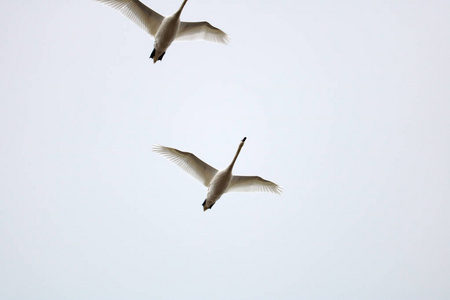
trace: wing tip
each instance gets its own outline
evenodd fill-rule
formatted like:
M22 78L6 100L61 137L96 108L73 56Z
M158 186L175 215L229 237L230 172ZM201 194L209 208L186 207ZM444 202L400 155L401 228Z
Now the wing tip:
M152 152L158 153L160 154L164 154L166 147L158 144L153 144L152 147Z
M276 194L280 194L279 195L283 193L283 187L276 185L274 193L275 192Z

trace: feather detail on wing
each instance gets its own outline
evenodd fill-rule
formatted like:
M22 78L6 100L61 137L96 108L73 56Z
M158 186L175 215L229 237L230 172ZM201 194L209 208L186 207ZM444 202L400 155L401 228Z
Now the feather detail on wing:
M264 179L258 176L233 176L231 180L230 184L226 192L268 192L272 193L281 194L282 188L276 184L270 181Z
M229 36L224 32L205 21L201 22L181 22L177 35L175 40L194 40L201 39L205 40L219 43L228 44L229 40Z
M198 158L193 154L188 152L184 152L176 149L159 145L153 145L152 151L160 154L169 160L200 181L204 185L208 187L212 179L218 170L212 167Z
M158 29L164 18L164 17L137 0L95 0L118 10L119 11L151 35L155 36Z

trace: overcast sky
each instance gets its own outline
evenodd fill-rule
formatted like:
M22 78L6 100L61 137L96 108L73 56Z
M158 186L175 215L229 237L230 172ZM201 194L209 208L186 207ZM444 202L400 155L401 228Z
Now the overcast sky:
M115 10L94 1L4 1L0 13L0 166L0 299L450 299L450 82L450 1L323 1L189 0L182 14L182 21L208 21L231 35L229 46L205 42L175 42L156 65L148 58L153 48L153 38ZM192 177L150 149L156 143L193 153L219 170L229 164L243 136L248 138L234 168L234 174L261 176L284 187L284 194L232 193L224 195L210 211L202 212L206 189ZM147 5L164 15L173 14L182 1L144 1Z

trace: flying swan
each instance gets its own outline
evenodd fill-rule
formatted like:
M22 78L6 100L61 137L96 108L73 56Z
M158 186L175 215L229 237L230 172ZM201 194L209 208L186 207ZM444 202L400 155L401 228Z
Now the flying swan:
M188 0L184 0L179 9L173 15L165 17L154 11L138 0L95 0L118 10L151 35L155 37L154 48L150 56L154 63L162 59L166 51L174 40L189 40L202 39L215 42L227 44L229 40L228 35L221 30L211 25L207 21L199 22L180 22L180 15L187 1Z
M153 145L152 151L160 154L200 181L204 185L208 188L206 199L203 203L203 210L211 209L214 204L218 201L223 194L229 192L268 192L281 194L282 188L273 182L266 180L258 176L240 176L232 175L232 170L238 156L246 140L245 136L240 143L236 153L230 165L226 168L219 171L201 160L191 153L159 145Z

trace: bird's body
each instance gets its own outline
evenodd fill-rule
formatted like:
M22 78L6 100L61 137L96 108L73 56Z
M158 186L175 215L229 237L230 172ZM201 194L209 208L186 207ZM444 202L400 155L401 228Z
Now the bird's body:
M185 4L186 4L187 0L184 0L182 5L176 13L163 19L159 28L155 36L154 49L150 57L153 58L154 64L158 60L162 60L162 58L168 48L175 39L180 27L180 18L181 12Z
M155 37L154 48L150 56L154 63L162 59L166 51L175 39L201 39L223 43L228 43L229 37L222 31L206 22L184 22L180 21L180 15L187 1L188 0L184 0L179 9L171 16L164 17L143 4L138 0L96 0L119 10L151 35Z
M227 190L231 181L232 175L231 171L228 167L226 169L218 171L212 180L208 188L207 195L205 200L203 204L204 210L210 208L214 205L216 201L220 199L221 197Z
M226 168L220 171L212 167L201 160L191 153L185 152L172 148L156 145L153 147L153 151L162 155L177 165L196 178L208 188L207 195L203 205L204 210L210 209L221 197L225 193L235 191L252 192L266 192L281 193L282 189L276 184L266 180L258 176L238 176L232 175L232 170L246 139L245 137L239 145L238 149L230 165Z

